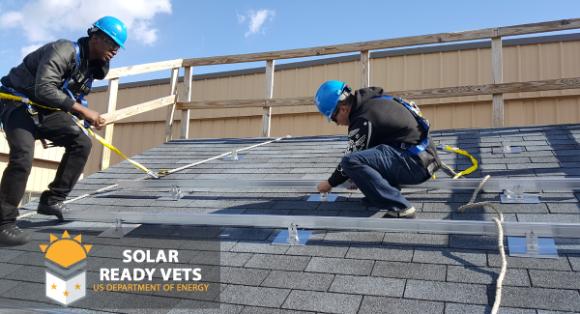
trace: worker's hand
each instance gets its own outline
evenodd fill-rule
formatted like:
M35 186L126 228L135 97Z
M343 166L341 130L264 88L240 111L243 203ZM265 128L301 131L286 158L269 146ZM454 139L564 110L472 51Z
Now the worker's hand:
M327 180L324 180L319 183L317 187L318 192L323 193L328 193L332 190L332 186L330 184Z
M79 103L75 103L72 108L75 111L81 114L83 118L96 128L100 130L105 124L106 122L104 118L102 118L98 112L83 106Z

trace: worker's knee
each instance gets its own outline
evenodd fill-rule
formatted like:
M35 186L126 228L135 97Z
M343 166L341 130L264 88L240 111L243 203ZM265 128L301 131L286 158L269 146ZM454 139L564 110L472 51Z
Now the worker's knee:
M75 150L79 153L77 154L81 155L85 157L88 157L91 151L92 147L92 143L90 138L84 134L80 134L75 140L74 142Z

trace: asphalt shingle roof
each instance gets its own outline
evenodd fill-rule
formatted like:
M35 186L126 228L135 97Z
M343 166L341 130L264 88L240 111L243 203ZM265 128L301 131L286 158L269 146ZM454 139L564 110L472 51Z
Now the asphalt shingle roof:
M11 248L0 248L0 307L47 308L64 309L45 297L44 258L37 245L48 242L48 233L60 233L66 229L72 234L82 233L84 242L94 245L88 259L88 297L68 307L70 311L237 313L488 313L493 303L496 279L499 272L500 260L495 237L483 236L365 231L314 230L306 246L275 245L271 243L279 230L269 228L162 225L142 225L121 239L97 237L99 233L113 224L78 222L58 224L44 217L32 216L20 221L21 226L32 232L34 240L27 245ZM83 199L68 205L71 211L111 213L118 211L170 214L174 213L344 216L369 217L376 213L360 203L361 193L338 189L340 198L334 203L306 202L306 198L314 189L283 187L235 187L188 190L179 201L158 198L168 195L161 192L117 190ZM466 149L481 161L480 169L469 177L477 178L489 174L495 177L578 177L580 173L580 125L550 126L496 129L437 131L432 134L436 141ZM285 139L243 152L239 161L213 160L171 175L175 180L216 179L279 179L325 180L339 162L345 145L345 137L326 136ZM508 258L508 270L504 285L501 313L557 313L580 312L580 247L575 239L557 239L560 257L556 259ZM98 270L103 267L127 267L121 261L121 251L128 249L175 249L179 251L179 266L199 265L219 272L219 276L210 278L217 288L209 293L177 296L162 292L141 293L95 292L90 289L91 283L98 281ZM134 159L155 170L175 168L260 142L265 139L217 139L213 140L177 140L146 151ZM464 190L403 190L418 210L418 219L473 220L489 220L494 214L482 208L459 214L456 209L469 200L472 192ZM507 221L580 222L579 192L543 192L541 204L500 205ZM79 181L71 196L81 195L121 180L132 180L144 176L126 162ZM465 158L442 153L443 161L456 168L466 168L470 164ZM483 193L479 199L499 202L498 193ZM520 153L504 153L507 145L521 149Z

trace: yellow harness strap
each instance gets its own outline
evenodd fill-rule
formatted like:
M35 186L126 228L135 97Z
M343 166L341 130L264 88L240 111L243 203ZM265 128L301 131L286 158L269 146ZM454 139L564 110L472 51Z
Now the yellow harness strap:
M125 160L129 162L138 169L144 172L148 175L156 179L160 177L141 164L131 159L121 152L120 150L96 133L90 128L85 128L78 118L71 114L76 125L80 127L85 133L91 136L100 143L118 155ZM22 97L0 92L0 98L3 99L21 102L23 103L32 105L36 107L48 110L56 111L60 111L60 109L52 107L44 106L33 102L27 98Z

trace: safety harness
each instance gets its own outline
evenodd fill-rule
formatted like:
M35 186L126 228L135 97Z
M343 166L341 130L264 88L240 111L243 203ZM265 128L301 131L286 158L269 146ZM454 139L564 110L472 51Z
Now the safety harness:
M445 169L451 169L453 178L456 179L474 172L478 167L478 160L466 151L459 148L447 145L437 145L435 148L439 150L450 152L467 157L471 161L472 166L460 172L455 172L436 157L429 158L426 151L430 144L429 135L430 124L428 120L424 118L420 109L413 101L407 101L400 97L396 97L388 95L378 96L379 97L388 100L393 100L399 103L409 110L420 126L422 133L422 138L418 144L414 145L410 145L406 143L401 143L400 148L407 151L413 155L418 156L426 167L431 176L441 166Z
M84 106L88 108L88 103L84 98L90 90L93 81L92 77L86 77L79 72L81 59L80 52L80 48L77 42L73 42L75 49L75 58L76 64L70 78L67 79L63 85L62 90L67 93L70 97ZM50 111L60 111L60 109L39 104L32 101L25 95L12 88L0 85L0 99L22 103L26 109L33 121L34 125L38 128L41 124L39 116L38 108ZM70 113L75 123L87 136L91 136L104 146L116 153L116 154L150 176L157 179L159 176L141 164L131 159L124 154L117 148L93 131L89 123L84 120L84 124L74 115ZM56 145L49 143L44 139L40 139L44 148L52 147ZM75 85L72 91L70 88L71 83ZM72 92L77 91L76 95Z

